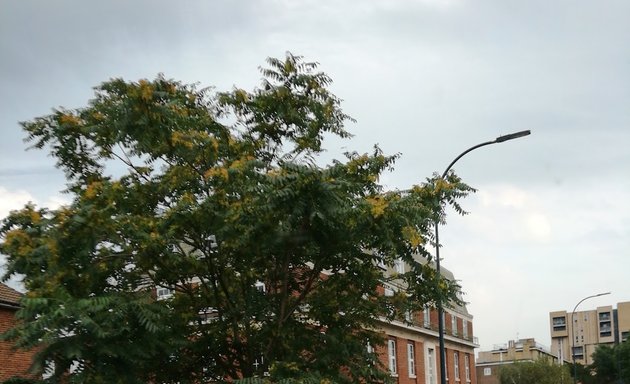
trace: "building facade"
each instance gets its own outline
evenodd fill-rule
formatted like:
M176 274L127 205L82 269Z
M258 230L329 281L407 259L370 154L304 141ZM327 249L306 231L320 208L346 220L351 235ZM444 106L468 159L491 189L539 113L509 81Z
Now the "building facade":
M611 306L602 306L595 309L575 312L559 311L550 312L549 316L552 351L559 358L570 362L573 358L572 349L575 356L575 362L585 365L592 363L592 355L598 345L611 345L626 340L630 335L630 302L617 303L616 309Z
M381 361L397 383L406 384L412 383L425 384L438 384L440 380L440 357L438 331L438 312L436 308L425 307L423 311L418 313L410 313L406 315L404 321L382 321L380 330L387 335L387 342L376 351ZM451 303L444 307L444 331L447 377L448 383L461 384L476 384L475 369L475 357L474 350L479 344L473 334L473 317L468 312L465 305L458 305ZM403 288L393 285L385 285L384 290L385 295ZM450 280L454 280L453 274L442 267L441 272L444 277ZM405 268L400 265L395 265L394 268Z
M4 341L0 341L0 383L12 377L21 377L32 378L33 376L28 374L34 352L18 350L14 349L11 343ZM19 301L22 294L4 284L0 283L0 335L14 326L16 322L15 313L19 308Z
M496 345L491 351L480 351L477 358L476 369L477 384L499 384L499 371L502 366L516 362L520 362L535 361L544 358L548 359L554 363L561 363L550 349L538 343L532 338L527 339L511 340L506 345Z

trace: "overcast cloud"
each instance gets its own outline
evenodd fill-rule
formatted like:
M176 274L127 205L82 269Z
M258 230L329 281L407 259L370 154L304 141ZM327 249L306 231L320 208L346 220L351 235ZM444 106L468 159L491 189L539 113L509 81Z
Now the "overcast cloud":
M343 110L358 120L347 127L355 136L352 140L329 142L330 158L349 148L367 152L376 142L388 153L402 153L396 168L382 180L391 188L406 188L445 168L455 156L472 145L518 130L532 129L530 137L482 148L464 157L455 167L456 172L480 192L462 202L470 214L461 218L452 214L441 232L443 264L461 280L483 350L517 337L532 337L549 346L548 311L570 309L584 296L608 290L614 294L583 303L582 309L630 300L628 279L630 239L630 49L630 1L393 0L357 1L308 0L206 1L0 1L0 217L30 201L53 207L63 202L64 177L45 152L27 151L19 123L50 112L52 107L82 107L92 95L92 87L112 77L152 78L157 74L223 90L236 86L251 90L261 79L257 69L268 56L282 57L287 50L317 62L334 80L333 91L344 100Z

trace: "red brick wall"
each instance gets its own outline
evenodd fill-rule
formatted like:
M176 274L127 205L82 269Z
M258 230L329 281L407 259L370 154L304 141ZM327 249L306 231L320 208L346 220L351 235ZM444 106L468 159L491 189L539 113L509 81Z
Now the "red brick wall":
M482 384L498 384L500 383L498 375L498 371L499 367L497 364L493 366L485 367L480 367L476 372L476 376L478 380L477 383ZM485 377L484 373L484 368L490 369L490 375Z
M398 369L398 383L403 384L409 384L424 383L425 380L423 343L419 341L409 340L399 338L397 341ZM409 372L408 352L407 347L411 342L414 346L415 377L410 377Z
M15 376L28 377L34 377L28 374L28 372L34 352L28 352L12 349L12 345L7 342L0 341L0 382ZM0 334L11 328L15 323L14 315L15 311L4 307L0 307Z
M397 375L394 377L396 382L402 384L424 384L426 379L425 364L425 347L423 342L418 340L412 340L399 337L389 336L387 340L394 340L396 343L396 365ZM448 384L477 384L474 354L471 350L446 348L446 352L447 360ZM408 358L407 345L412 342L414 346L414 352L416 373L414 377L410 377L408 367ZM389 367L387 342L385 345L377 347L376 351L385 368ZM439 383L439 375L440 359L439 352L436 345L435 351L436 355L435 368L436 368L435 377L436 383ZM455 378L454 357L454 351L458 351L459 369L459 378ZM466 356L468 356L469 366L469 374L470 382L466 378Z

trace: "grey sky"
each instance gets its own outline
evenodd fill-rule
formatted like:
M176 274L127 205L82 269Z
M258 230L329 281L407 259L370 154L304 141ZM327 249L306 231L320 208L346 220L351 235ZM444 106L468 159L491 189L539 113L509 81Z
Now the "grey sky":
M534 337L549 346L548 311L572 308L582 297L606 290L614 294L584 303L582 309L630 299L628 279L630 239L630 71L630 3L626 1L385 0L365 1L306 0L208 1L0 1L0 216L30 200L50 206L62 202L63 177L46 153L25 150L24 135L17 123L48 113L52 107L81 107L92 95L92 87L111 77L150 78L161 72L170 77L224 90L236 85L248 90L259 83L258 69L268 56L281 57L286 50L318 62L334 80L333 89L357 123L347 127L356 137L349 141L328 143L331 158L347 148L368 151L376 142L388 153L403 153L395 170L382 179L390 188L404 188L444 169L455 156L468 147L507 133L531 128L532 136L472 152L455 165L456 172L480 191L462 203L471 214L460 218L453 215L441 233L444 263L462 282L483 349L516 337Z

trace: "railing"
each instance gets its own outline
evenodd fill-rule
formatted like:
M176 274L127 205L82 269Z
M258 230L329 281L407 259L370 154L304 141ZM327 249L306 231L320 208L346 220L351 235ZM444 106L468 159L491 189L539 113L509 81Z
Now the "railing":
M418 328L429 330L436 332L438 332L438 325L432 323L428 324L428 325L424 323L423 318L418 321L414 319L414 320L410 322L405 320L405 324L413 327ZM469 334L464 336L460 331L456 334L448 333L447 335L453 337L457 339L464 340L475 344L479 344L478 341L478 337L470 335Z

